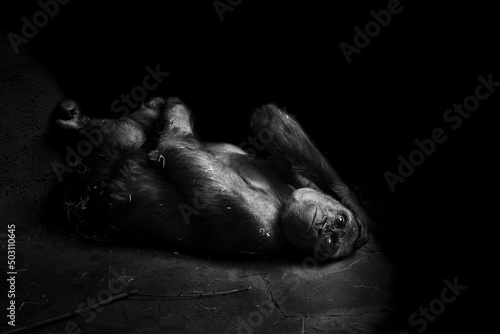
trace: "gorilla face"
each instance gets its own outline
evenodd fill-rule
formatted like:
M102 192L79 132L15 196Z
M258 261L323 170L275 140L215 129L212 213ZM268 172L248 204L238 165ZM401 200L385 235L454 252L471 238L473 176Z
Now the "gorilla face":
M361 233L361 227L355 218L352 212L335 199L325 194L310 188L302 188L295 191L291 196L282 215L282 223L285 235L292 244L306 251L313 251L316 257L321 260L342 258L352 253L364 243L359 240Z

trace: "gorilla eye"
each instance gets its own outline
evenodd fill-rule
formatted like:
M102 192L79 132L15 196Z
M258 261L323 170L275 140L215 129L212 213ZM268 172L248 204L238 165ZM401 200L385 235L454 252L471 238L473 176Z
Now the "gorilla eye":
M339 215L335 218L334 225L336 228L340 228L344 226L346 222L346 220L345 216L341 215Z

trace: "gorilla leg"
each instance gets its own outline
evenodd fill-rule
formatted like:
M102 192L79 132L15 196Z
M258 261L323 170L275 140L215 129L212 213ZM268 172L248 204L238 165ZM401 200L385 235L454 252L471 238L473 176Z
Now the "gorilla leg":
M130 114L129 118L133 120L141 126L146 133L151 132L157 124L159 119L160 111L163 107L166 101L162 98L153 98L145 104L142 104L139 109Z

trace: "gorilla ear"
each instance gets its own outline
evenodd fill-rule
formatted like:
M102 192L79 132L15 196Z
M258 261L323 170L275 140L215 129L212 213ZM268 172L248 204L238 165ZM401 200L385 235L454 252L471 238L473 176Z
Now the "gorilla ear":
M77 130L85 126L89 119L87 116L82 115L81 111L80 111L79 107L75 101L70 99L66 99L61 102L59 107L61 111L62 117L67 119L57 119L56 122L59 127L70 130Z

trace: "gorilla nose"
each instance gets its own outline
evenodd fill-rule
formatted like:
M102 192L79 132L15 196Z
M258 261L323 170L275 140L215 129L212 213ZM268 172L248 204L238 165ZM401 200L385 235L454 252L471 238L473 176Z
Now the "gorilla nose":
M319 209L317 205L313 204L309 204L302 210L303 220L309 223L308 225L308 229L304 232L306 239L309 239L317 237L317 232L314 228L315 222L318 212Z
M311 218L310 220L313 221L315 220L318 210L318 206L314 204L308 204L305 209L305 216Z

